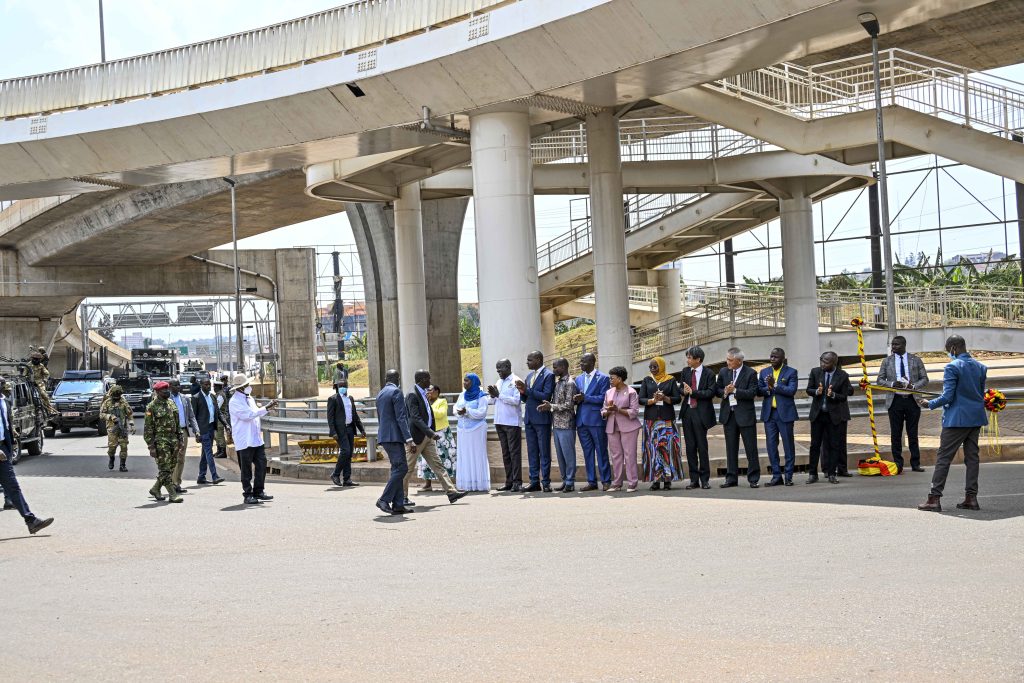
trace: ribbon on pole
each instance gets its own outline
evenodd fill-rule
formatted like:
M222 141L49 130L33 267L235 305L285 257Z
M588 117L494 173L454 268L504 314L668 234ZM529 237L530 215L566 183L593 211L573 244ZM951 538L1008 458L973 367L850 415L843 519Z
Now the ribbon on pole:
M863 329L864 319L856 317L851 320L851 325L856 329L858 345L858 353L862 370L862 379L860 383L861 388L865 391L867 402L873 449L874 454L873 459L880 459L880 452L878 444L878 438L874 410L872 385L869 383L864 344Z

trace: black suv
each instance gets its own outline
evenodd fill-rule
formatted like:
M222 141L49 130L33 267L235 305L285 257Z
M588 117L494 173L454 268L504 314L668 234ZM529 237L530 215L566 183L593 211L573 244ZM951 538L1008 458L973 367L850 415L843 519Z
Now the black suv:
M134 412L144 412L148 404L152 401L153 395L152 386L154 383L149 376L144 375L134 377L128 376L124 376L116 378L116 384L122 387L124 391L124 397L132 407Z
M40 400L36 386L24 376L11 374L0 379L9 387L10 393L7 398L10 411L11 424L15 427L15 445L12 455L12 464L17 464L23 448L31 455L40 455L43 451L45 427L48 417Z
M67 370L51 396L59 415L51 419L47 436L52 436L56 428L63 434L69 433L74 426L95 429L100 436L106 436L106 421L99 418L100 408L110 382L103 375L102 371L84 370Z

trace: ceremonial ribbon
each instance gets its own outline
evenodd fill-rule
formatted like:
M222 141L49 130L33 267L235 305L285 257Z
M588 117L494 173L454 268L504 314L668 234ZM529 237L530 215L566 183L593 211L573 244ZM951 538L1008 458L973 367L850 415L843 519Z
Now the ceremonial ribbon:
M862 327L864 323L863 319L856 317L851 322L852 326L856 329L858 345L858 353L861 365L863 377L860 384L864 388L867 401L871 434L874 454L873 458L880 459L880 452L878 444L878 440L872 392L873 387L869 384Z
M869 384L866 385L862 383L861 385L865 390L870 389L874 391L879 391L895 393L920 395L923 396L939 396L939 393L911 389L891 387Z

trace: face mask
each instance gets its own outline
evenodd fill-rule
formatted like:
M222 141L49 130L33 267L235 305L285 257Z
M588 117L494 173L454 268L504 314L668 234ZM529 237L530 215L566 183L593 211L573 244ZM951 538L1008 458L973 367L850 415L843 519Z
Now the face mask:
M338 387L337 392L339 395L343 395L343 396L347 394L347 388L345 387Z
M246 386L243 391L246 396L251 395L252 391L252 387L250 386Z

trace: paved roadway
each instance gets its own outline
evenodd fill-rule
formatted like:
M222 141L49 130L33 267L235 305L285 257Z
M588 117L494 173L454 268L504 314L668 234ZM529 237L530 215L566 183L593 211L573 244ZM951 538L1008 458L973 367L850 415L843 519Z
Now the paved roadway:
M420 512L405 518L381 518L373 506L379 485L340 490L317 483L270 482L276 500L259 508L244 508L235 474L224 485L191 491L181 506L146 500L154 468L146 456L131 456L128 474L107 471L102 439L73 434L48 441L49 455L25 458L17 468L32 508L58 520L42 534L30 538L14 512L0 513L0 566L5 598L0 604L6 629L0 665L3 680L284 680L535 681L834 680L957 680L1020 681L1024 675L1024 581L1024 462L983 465L981 513L959 514L952 508L964 480L961 466L951 474L949 512L939 515L913 510L926 492L928 474L886 480L855 477L838 485L582 496L475 494L451 507L440 494L419 494ZM193 456L185 472L194 479L197 462Z

